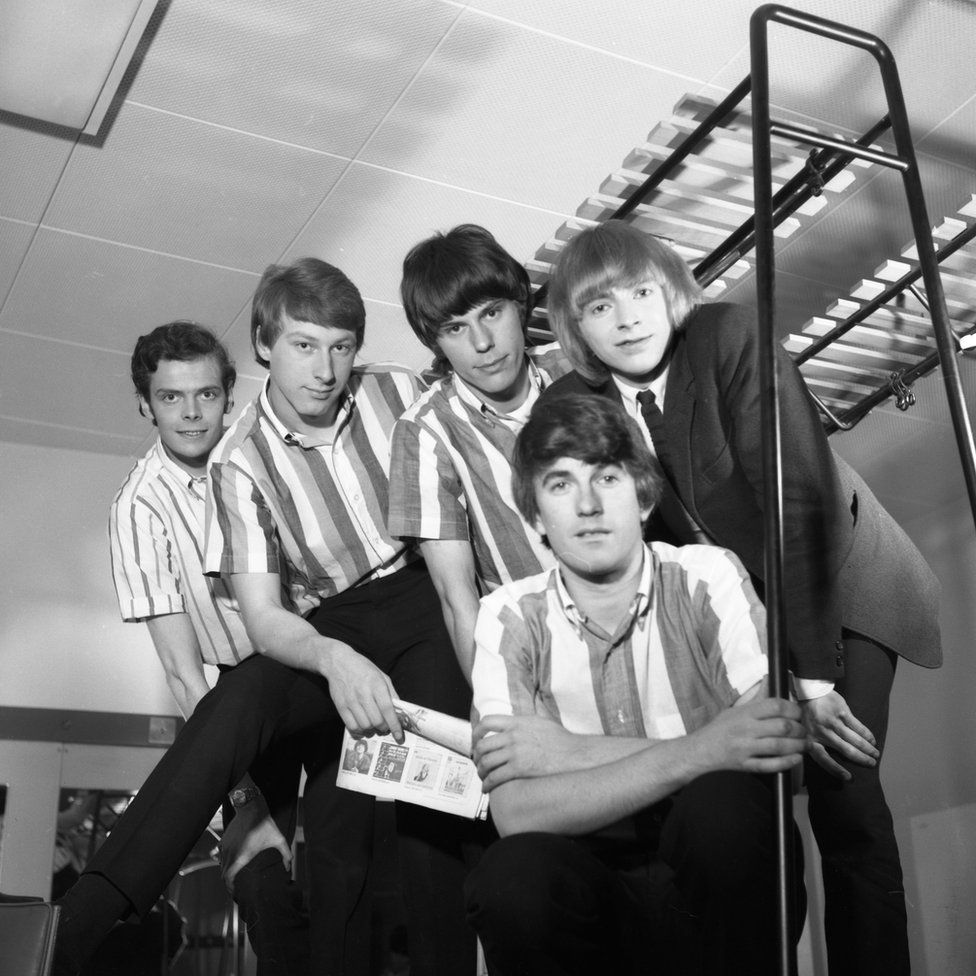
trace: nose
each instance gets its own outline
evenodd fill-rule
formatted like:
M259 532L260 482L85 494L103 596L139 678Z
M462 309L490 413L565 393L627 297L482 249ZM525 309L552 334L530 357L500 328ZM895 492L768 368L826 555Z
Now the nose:
M621 328L629 328L637 324L640 318L639 310L637 303L625 297L618 297L616 304L617 320L617 326Z
M184 400L183 418L187 420L194 420L199 418L202 414L199 397L191 396Z
M492 348L494 344L493 337L491 330L488 326L483 323L479 322L473 325L470 332L472 344L478 352L486 352Z
M330 353L323 350L317 358L314 369L314 374L316 379L324 384L329 385L334 382L335 376L334 370Z
M598 492L592 484L585 483L580 486L577 498L577 509L579 514L588 516L601 513L602 505Z

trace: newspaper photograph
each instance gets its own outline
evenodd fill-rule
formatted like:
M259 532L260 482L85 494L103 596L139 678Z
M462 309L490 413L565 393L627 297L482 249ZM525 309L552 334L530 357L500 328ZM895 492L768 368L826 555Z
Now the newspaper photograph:
M404 730L404 742L398 745L391 735L354 738L347 730L344 735L337 785L344 788L381 797L410 802L473 819L486 819L489 797L482 792L481 782L471 758L471 723L421 706L395 700L394 704Z

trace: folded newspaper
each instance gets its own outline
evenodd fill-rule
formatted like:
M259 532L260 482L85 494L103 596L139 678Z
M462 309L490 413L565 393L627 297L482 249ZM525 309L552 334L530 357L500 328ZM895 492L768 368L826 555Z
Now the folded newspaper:
M354 738L346 729L342 747L342 759L336 781L339 787L386 798L410 802L473 819L486 819L489 796L482 792L482 785L475 766L470 757L472 745L470 722L427 708L396 700L394 704L404 731L404 743L398 744L391 735Z

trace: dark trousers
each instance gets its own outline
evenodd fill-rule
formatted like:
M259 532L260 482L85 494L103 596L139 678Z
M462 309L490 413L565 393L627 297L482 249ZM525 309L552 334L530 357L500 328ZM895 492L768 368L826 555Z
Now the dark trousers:
M533 833L510 835L490 847L469 879L466 891L469 919L480 936L492 976L591 976L595 973L638 974L656 972L687 976L773 976L776 972L775 847L772 792L768 780L739 773L715 773L698 778L662 806L657 837L647 837L647 848L608 848L592 838ZM802 848L795 837L797 919L803 919ZM802 921L793 935L798 939Z
M820 851L825 895L825 930L830 976L906 976L910 971L905 900L901 867L891 816L880 782L879 766L869 768L853 764L834 754L834 758L852 772L852 781L844 782L831 776L810 760L805 763L811 825ZM845 632L845 675L835 688L845 699L852 713L874 733L878 748L883 751L888 721L888 704L897 658L893 653L856 634Z
M256 855L236 876L233 895L257 958L257 976L307 976L312 972L310 964L309 921L302 892L276 850L265 850ZM297 824L297 804L302 762L306 736L293 736L280 742L254 761L249 772L262 792L270 814L284 837L291 845ZM228 800L222 805L226 825L234 817L234 810ZM233 668L221 667L218 682L226 681ZM340 912L343 906L337 904L333 911Z
M229 672L200 703L88 867L87 872L101 874L120 890L140 913L145 912L174 875L224 797L261 754L282 741L315 730L329 747L309 773L305 804L312 930L312 963L317 976L335 971L322 956L336 949L316 928L318 909L335 896L338 880L320 880L327 864L334 862L339 812L318 802L326 791L324 772L338 754L340 723L325 680L313 674L289 668L258 654ZM346 641L390 675L400 698L466 717L471 699L443 624L439 601L422 564L414 564L396 573L349 590L325 601L309 620L318 631ZM456 818L398 804L398 826L407 905L409 911L412 973L453 975L474 969L474 937L464 924L461 889L465 869L459 851L468 825ZM372 827L372 800L357 794L341 797L344 865L335 868L349 892L365 878ZM349 862L359 862L363 863L346 872ZM326 827L331 840L321 839Z

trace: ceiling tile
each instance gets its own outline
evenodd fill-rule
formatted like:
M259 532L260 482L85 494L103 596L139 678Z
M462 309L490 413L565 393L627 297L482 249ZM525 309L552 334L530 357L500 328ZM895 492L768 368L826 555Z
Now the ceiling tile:
M878 37L890 48L895 60L913 133L924 134L973 96L976 73L972 53L972 39L976 33L976 5L956 0L931 0L922 4L895 0L809 0L801 5L810 14L850 26ZM878 63L865 51L773 23L769 30L770 84L772 104L838 125L862 131L887 113ZM749 53L747 47L712 81L730 88L749 73ZM938 83L933 85L933 72L937 63Z
M694 79L706 79L748 43L748 18L755 4L749 0L725 0L708 8L706 30L701 5L673 3L662 4L636 3L626 0L597 3L586 0L473 0L468 6L528 27Z
M50 230L41 229L0 316L0 328L129 353L137 337L164 322L183 318L197 321L221 333L248 300L259 277L255 274L207 265Z
M18 443L37 447L67 449L88 452L135 457L140 454L141 439L136 437L116 436L96 431L74 429L70 427L0 416L0 443Z
M317 0L226 0L204 3L174 0L150 49L129 95L132 100L303 146L353 157L457 17L454 6L429 0L381 0L324 4Z
M111 352L99 351L68 343L0 332L0 417L57 426L84 433L101 433L120 438L136 438L142 436L144 422L138 413L129 375L129 356Z
M449 184L570 215L662 117L667 117L689 84L668 74L467 12L360 154L363 160Z
M63 129L43 123L18 122L16 117L0 111L0 171L3 175L0 185L0 216L37 222L41 217L74 145L74 139L66 135Z
M354 164L282 258L285 262L307 255L319 256L344 270L367 298L398 305L402 262L410 247L436 232L443 232L460 223L477 223L487 227L510 252L521 260L528 259L562 222L560 216L361 164ZM383 228L379 237L375 228Z
M957 163L971 173L976 169L976 148L973 141L976 130L976 94L957 111L951 114L930 132L918 141L917 148L919 152L934 156ZM972 79L972 87L976 89L976 79ZM919 134L917 125L913 131Z
M259 270L282 251L338 177L345 163L335 158L128 104L123 107L104 146L79 145L64 175L44 222L50 226L245 270Z
M19 267L28 249L34 230L34 226L0 218L0 309L2 309L4 300L13 282Z

